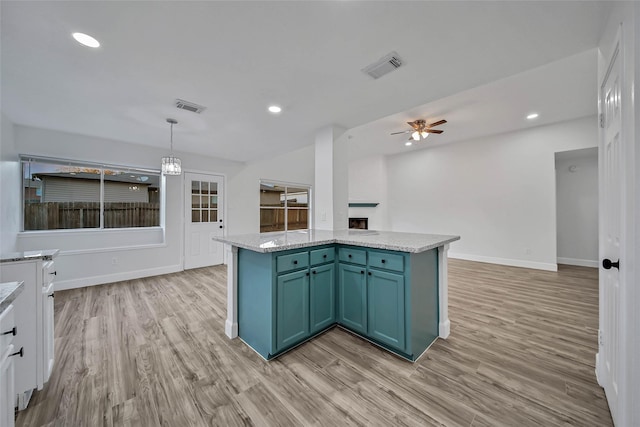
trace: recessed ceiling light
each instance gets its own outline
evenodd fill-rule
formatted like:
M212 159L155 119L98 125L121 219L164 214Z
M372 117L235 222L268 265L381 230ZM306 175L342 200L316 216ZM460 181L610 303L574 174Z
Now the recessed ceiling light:
M405 146L411 146L412 144L412 142L411 141L407 141L406 143L405 141Z
M532 120L538 117L540 115L537 113L533 113L529 114L526 118L529 120Z
M93 37L89 35L82 33L77 32L72 34L73 38L78 42L83 45L89 47L96 48L100 46L100 43Z
M280 113L282 110L282 108L276 105L272 105L268 107L268 111L272 113Z

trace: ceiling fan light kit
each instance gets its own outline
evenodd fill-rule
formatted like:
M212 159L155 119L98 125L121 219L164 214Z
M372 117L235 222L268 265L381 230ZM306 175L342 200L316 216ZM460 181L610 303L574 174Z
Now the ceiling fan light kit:
M420 119L412 122L407 122L412 128L412 130L409 130L391 133L391 135L404 134L410 134L409 141L404 145L408 146L412 145L410 141L418 141L426 139L431 133L440 134L444 132L444 131L431 128L447 123L447 121L443 119L433 123L427 125L425 120Z

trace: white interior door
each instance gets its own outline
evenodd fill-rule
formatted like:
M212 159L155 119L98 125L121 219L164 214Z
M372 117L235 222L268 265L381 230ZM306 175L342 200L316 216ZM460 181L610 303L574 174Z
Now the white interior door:
M619 392L621 377L621 342L620 338L621 314L621 284L619 267L615 264L621 258L622 218L623 203L621 198L623 184L623 151L621 133L622 123L621 60L618 46L614 51L608 70L601 85L601 136L600 140L602 157L600 165L601 195L601 203L600 256L603 261L600 270L600 332L598 362L598 378L605 391L614 422L618 414Z
M223 235L224 230L223 226L224 182L223 176L191 173L185 173L185 246L184 268L188 269L221 264L224 263L223 244L214 240L214 237Z

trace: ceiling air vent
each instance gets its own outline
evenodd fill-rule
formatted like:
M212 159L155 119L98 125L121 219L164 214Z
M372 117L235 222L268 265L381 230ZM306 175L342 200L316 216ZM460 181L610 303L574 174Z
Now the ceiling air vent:
M381 58L377 61L373 63L362 69L362 71L375 79L377 79L393 71L401 66L403 62L397 53L394 51Z
M206 109L206 107L187 101L180 99L176 99L175 104L177 108L189 111L196 113L200 113Z

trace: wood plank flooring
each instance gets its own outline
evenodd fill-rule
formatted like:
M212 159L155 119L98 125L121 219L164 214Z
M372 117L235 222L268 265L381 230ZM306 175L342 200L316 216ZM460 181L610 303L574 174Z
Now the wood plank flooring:
M56 362L51 379L42 391L35 393L28 408L17 415L17 426L396 426L551 426L560 425L605 426L613 425L602 389L597 385L594 373L598 318L597 269L563 266L555 273L455 260L449 260L451 337L447 340L438 340L416 364L406 362L337 327L271 362L266 362L239 340L228 340L223 332L226 309L226 268L216 267L55 293Z

